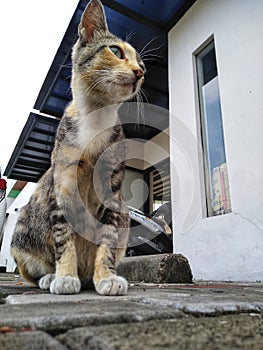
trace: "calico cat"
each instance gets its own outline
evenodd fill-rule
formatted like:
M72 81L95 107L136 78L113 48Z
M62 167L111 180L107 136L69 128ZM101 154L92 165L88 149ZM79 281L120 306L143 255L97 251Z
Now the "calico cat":
M132 46L109 32L103 7L99 0L90 0L83 14L78 29L79 37L72 50L72 77L71 86L73 99L65 111L58 128L50 167L40 180L29 202L21 211L12 239L11 250L23 278L36 284L42 289L49 289L51 293L60 294L78 293L81 288L81 280L92 279L97 292L102 295L122 295L127 292L128 284L124 278L116 275L116 267L125 254L129 232L129 220L127 210L120 190L124 176L126 145L122 128L118 116L118 109L122 103L134 97L139 91L144 79L145 67L139 55Z

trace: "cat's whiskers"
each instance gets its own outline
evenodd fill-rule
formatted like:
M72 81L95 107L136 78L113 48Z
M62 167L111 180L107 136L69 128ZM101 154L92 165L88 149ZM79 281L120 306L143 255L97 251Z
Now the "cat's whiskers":
M160 55L154 54L147 54L147 56L143 57L143 61L149 60L152 59L164 59L164 57Z
M100 84L100 81L97 81L97 80L93 82L86 91L87 96L88 95L92 93L91 92L96 88L96 86Z
M141 87L140 92L140 93L142 97L142 101L144 97L145 101L146 99L146 103L149 103L147 94L143 87Z
M141 89L136 96L137 112L137 124L145 124L144 111L144 104L141 92Z
M155 48L149 49L145 51L140 54L141 58L142 58L148 55L149 54L150 54L155 51L157 51L161 49L166 45L163 44L161 45L160 46Z
M58 65L60 69L61 68L68 68L72 69L72 64L70 61L70 63Z
M149 45L157 39L157 37L155 37L147 44L145 46L141 51L140 54L141 59L145 62L158 61L156 62L164 60L165 57L162 56L156 53L155 52L163 48L165 45L163 44L155 48L153 48L149 49Z
M102 69L94 70L93 68L92 73L99 73L97 74L106 73L110 73L110 70L108 69Z
M88 95L97 87L101 84L106 83L108 83L108 78L106 77L100 77L100 78L96 80L90 85L88 90L85 92L87 92L87 96Z
M132 39L135 34L136 36L136 32L135 31L131 31L130 33L126 35L125 41L128 42Z
M159 38L157 36L152 39L147 43L146 44L141 50L139 53L141 57L142 56L147 48L148 47L156 40Z
M162 62L165 58L165 57L157 55L152 55L154 56L149 55L148 57L144 58L143 57L143 61L146 63L147 62Z

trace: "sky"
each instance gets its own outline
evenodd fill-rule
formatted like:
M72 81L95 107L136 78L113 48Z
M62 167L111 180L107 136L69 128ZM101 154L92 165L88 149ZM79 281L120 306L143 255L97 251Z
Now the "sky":
M33 107L43 82L76 7L79 0L47 0L43 1L37 0L13 0L11 1L1 1L0 6L0 25L1 47L0 63L1 71L0 87L1 91L0 108L1 112L0 137L0 165L3 173L12 153L25 123ZM8 181L9 188L12 183Z

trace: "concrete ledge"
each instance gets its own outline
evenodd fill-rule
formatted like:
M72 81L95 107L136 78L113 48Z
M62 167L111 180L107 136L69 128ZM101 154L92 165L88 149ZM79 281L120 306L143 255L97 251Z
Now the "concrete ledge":
M187 259L183 255L179 254L162 254L158 255L153 255L130 257L124 258L118 268L118 274L126 278L130 282L160 283L192 283L192 278L193 278L190 266Z

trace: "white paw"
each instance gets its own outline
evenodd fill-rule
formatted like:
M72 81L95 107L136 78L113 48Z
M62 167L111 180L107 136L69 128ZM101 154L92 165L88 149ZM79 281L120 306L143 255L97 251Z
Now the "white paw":
M55 274L48 274L44 276L39 280L38 284L40 289L49 290L51 283L55 278Z
M98 284L95 287L98 294L103 295L112 295L110 296L119 295L124 295L127 293L128 287L128 283L126 279L122 277L118 276L111 276L111 277L104 279L100 280Z
M64 276L66 277L59 277L54 279L51 283L50 288L50 292L53 294L76 294L80 292L81 287L81 283L78 277Z

